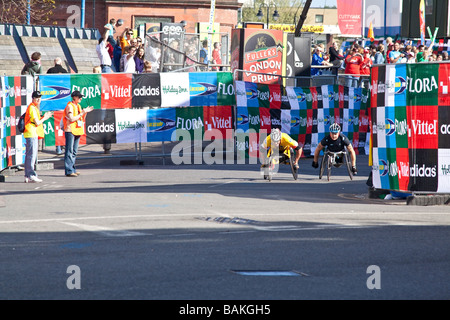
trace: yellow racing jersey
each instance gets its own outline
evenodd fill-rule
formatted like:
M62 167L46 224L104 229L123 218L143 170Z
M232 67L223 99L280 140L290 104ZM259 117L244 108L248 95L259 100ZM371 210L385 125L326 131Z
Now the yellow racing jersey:
M279 149L283 151L290 147L294 149L298 147L298 142L292 139L289 135L285 133L281 133L281 137ZM262 145L263 148L268 149L271 147L271 139L270 135L268 135Z

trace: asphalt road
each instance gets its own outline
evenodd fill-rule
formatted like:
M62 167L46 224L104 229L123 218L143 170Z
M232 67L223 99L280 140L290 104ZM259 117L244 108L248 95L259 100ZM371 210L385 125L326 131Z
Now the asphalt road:
M406 206L405 201L368 199L366 181L369 171L366 157L358 155L359 175L351 182L343 168L335 170L330 182L318 179L318 170L311 168L311 159L301 159L299 180L294 182L287 166L283 166L271 183L263 180L257 164L191 165L162 165L160 159L147 159L143 165L119 165L119 158L78 160L81 175L77 178L64 177L61 161L57 161L53 170L38 172L44 183L26 185L21 174L10 176L0 186L0 299L140 299L163 300L268 300L329 299L450 299L450 212L448 206Z

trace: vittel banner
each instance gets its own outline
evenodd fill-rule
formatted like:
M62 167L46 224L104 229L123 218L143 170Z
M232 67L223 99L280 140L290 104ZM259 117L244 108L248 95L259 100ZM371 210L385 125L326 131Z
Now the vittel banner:
M450 94L449 89L450 81L448 64L419 64L406 64L374 67L371 79L371 97L372 157L372 168L374 187L378 188L409 192L427 192L450 193L450 169L449 165L450 145ZM379 98L382 91L384 100Z

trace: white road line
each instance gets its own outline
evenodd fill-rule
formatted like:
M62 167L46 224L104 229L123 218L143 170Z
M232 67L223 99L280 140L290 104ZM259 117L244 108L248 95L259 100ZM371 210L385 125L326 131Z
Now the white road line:
M80 224L64 222L60 222L60 223L78 228L83 230L100 234L104 236L115 237L124 237L135 236L150 235L143 233L134 231L124 230L118 230L99 226Z
M448 212L434 212L428 213L411 211L407 212L362 212L352 211L351 213L345 212L338 212L334 213L326 212L304 212L300 213L296 212L289 213L285 212L272 215L268 212L260 213L251 213L239 212L232 213L235 215L249 217L257 217L261 216L266 218L276 216L279 221L283 217L295 217L300 218L304 216L315 216L319 217L323 215L336 216L352 216L358 214L362 215L362 217L373 215L379 218L382 216L387 216L396 219L400 216L407 215L407 216L416 215L421 215L426 217L430 217L434 215L442 215L449 216ZM0 224L32 223L49 222L79 221L88 220L128 219L139 218L146 218L148 219L166 217L166 218L187 217L202 217L201 213L196 212L194 213L182 213L178 214L174 213L164 214L153 214L131 215L94 216L66 218L33 219L13 220L0 220ZM230 216L224 213L221 213L222 216ZM216 210L215 214L220 214Z

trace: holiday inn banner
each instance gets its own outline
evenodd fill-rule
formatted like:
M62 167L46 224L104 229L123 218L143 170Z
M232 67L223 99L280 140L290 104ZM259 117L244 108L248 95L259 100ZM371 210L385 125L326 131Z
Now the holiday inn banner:
M377 66L372 69L371 84L371 115L373 152L372 157L373 164L372 168L374 188L404 191L450 193L450 100L449 89L450 65L445 63L427 63L425 64L414 64Z

